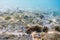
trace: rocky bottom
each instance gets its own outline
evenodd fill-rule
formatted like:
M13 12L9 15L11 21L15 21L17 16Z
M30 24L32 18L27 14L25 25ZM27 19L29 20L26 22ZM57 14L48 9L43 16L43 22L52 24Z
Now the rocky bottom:
M60 40L60 32L58 32L52 31L51 33L51 31L49 32L44 35L38 35L42 37L38 37L38 36L33 34L33 36L34 36L36 37L32 37L31 35L28 34L27 36L26 34L20 35L9 34L5 34L5 33L0 34L0 40ZM43 34L43 33L42 32L42 34Z
M0 40L32 40L32 37L29 38L29 36L24 34L22 35L18 35L20 36L12 34L8 34L2 33L4 34L0 34Z

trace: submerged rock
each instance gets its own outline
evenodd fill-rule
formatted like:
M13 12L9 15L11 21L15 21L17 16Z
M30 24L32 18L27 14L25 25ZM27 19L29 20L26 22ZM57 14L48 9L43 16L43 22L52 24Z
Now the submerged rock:
M52 31L54 32L47 33L43 38L43 40L60 40L60 33L55 31L56 32Z
M60 26L56 26L54 27L56 31L60 32Z
M31 28L27 28L26 32L28 33L26 34L30 34L35 31L37 32L41 32L42 31L42 27L36 26L32 26Z

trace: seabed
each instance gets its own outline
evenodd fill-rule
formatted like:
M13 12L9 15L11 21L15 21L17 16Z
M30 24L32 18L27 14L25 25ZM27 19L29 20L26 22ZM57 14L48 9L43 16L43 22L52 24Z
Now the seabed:
M0 40L60 40L60 17L51 15L50 14L48 15L45 14L45 12L40 12L42 11L38 12L33 11L35 12L28 12L30 11L26 12L28 11L19 10L17 11L11 12L5 11L7 12L0 12Z

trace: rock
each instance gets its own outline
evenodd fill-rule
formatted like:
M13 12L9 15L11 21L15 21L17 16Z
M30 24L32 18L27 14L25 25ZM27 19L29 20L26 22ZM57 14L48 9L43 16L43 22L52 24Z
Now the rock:
M27 28L26 33L30 34L35 31L37 32L41 32L42 31L42 27L41 27L37 25L35 26L34 26Z
M44 27L43 30L43 32L48 32L49 28L48 27Z
M56 26L54 27L56 31L60 32L60 26Z
M51 33L47 33L43 38L43 40L60 40L60 34L58 33L53 33L55 32Z

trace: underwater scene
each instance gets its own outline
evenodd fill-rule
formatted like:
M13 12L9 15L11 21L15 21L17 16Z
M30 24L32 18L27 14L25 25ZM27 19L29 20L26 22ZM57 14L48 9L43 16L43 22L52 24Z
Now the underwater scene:
M60 0L0 0L0 40L60 40Z

